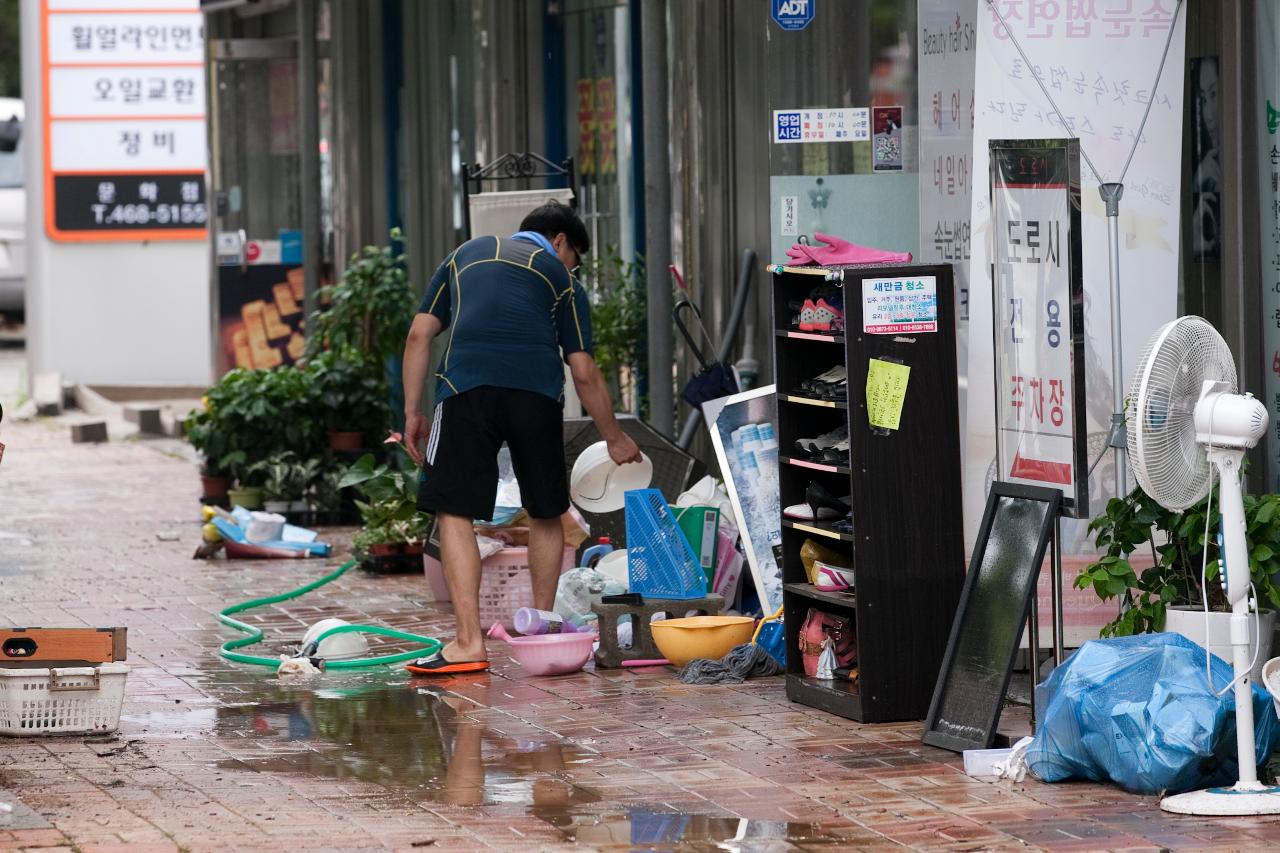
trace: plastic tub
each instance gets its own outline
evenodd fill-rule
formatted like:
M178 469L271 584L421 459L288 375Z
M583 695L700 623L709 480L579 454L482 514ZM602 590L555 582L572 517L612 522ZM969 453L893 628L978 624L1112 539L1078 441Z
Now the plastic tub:
M1013 748L1004 748L1002 749L973 749L964 751L963 756L965 773L972 777L992 777L996 775L994 767L998 763L1007 761L1013 752Z
M502 637L509 645L513 656L531 675L544 676L566 674L579 671L590 658L593 652L596 635L591 633L550 634L519 637L505 637L495 627L490 629L489 635Z
M528 549L524 547L504 548L482 561L482 570L479 606L482 625L500 622L510 630L514 630L513 617L516 610L533 605L532 587L528 567ZM424 555L424 571L434 598L438 602L450 602L451 598L440 561L428 555ZM576 547L566 546L560 572L574 567L576 562Z
M0 735L23 736L116 731L118 727L129 666L121 663L106 663L97 666L58 668L0 668Z
M651 623L650 628L653 639L662 655L675 666L683 666L694 659L705 659L718 660L735 647L750 641L754 630L755 621L752 617L738 616L695 616L685 618L660 620Z

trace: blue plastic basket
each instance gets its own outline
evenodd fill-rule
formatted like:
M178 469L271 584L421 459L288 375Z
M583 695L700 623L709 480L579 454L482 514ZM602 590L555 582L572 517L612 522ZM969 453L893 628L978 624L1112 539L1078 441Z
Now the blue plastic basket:
M657 598L676 599L701 598L707 596L707 579L698 559L661 492L656 489L642 489L625 492L625 516L628 551L628 571L630 591Z

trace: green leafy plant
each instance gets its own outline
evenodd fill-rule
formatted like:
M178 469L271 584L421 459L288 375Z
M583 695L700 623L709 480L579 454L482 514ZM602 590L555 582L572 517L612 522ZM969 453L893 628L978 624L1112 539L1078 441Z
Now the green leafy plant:
M1202 562L1207 556L1206 575L1210 609L1225 612L1228 608L1219 583L1219 551L1216 539L1220 518L1215 494L1206 537L1206 501L1179 513L1167 510L1138 488L1123 499L1111 498L1104 513L1091 521L1088 532L1095 534L1095 544L1104 553L1077 577L1075 587L1092 588L1102 601L1122 596L1127 607L1101 631L1103 636L1121 636L1162 630L1167 607L1177 605L1204 606L1200 580ZM1280 495L1272 494L1244 497L1251 577L1261 605L1280 609L1280 521ZM1151 549L1154 565L1138 573L1131 563L1132 554L1143 545Z
M372 544L421 544L429 533L430 518L418 510L416 504L419 470L411 461L405 470L395 469L385 463L379 463L372 454L365 454L350 467L338 483L341 488L354 487L364 496L365 500L355 502L365 527L353 537L353 543L358 553L365 554ZM399 434L392 434L385 443L398 445L401 439Z
M593 349L598 366L616 389L623 384L622 370L636 371L644 357L647 322L645 291L645 272L643 259L638 257L630 263L624 259L616 246L609 245L597 256L590 260L587 277L591 283Z
M290 365L268 370L232 369L205 394L203 411L194 414L187 422L187 437L204 455L206 471L234 476L242 485L260 485L265 476L265 470L256 466L280 452L291 451L303 458L320 455L324 446L323 424L318 397L303 371Z
M385 431L391 417L391 410L383 365L351 347L323 352L311 359L306 369L306 375L324 413L324 423L329 430L361 432L367 435L378 435Z
M254 467L263 474L264 499L272 501L294 501L303 499L310 492L324 465L324 460L320 457L302 458L292 451L285 451L268 458Z
M391 246L382 247L369 245L352 256L339 283L319 289L317 296L322 308L312 313L308 320L307 356L314 357L326 350L358 350L380 366L402 353L415 302L414 293L408 282L404 256L395 252ZM401 235L398 229L391 232L391 241L400 242Z

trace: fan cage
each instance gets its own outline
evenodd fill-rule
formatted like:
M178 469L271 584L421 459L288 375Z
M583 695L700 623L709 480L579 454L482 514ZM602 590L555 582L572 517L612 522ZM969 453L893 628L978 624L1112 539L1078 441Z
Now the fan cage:
M1204 318L1187 315L1164 325L1151 337L1144 348L1125 405L1129 458L1136 480L1146 493L1169 510L1181 511L1201 501L1209 491L1211 472L1204 447L1197 442L1193 413L1205 381L1225 382L1233 394L1237 389L1236 366L1231 351L1219 333Z

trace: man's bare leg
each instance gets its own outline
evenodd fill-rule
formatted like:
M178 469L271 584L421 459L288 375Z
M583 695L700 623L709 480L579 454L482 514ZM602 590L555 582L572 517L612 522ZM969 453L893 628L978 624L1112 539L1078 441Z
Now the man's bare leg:
M455 663L487 660L479 613L479 593L481 578L481 561L471 519L443 513L437 515L444 573L452 597L456 626L456 639L441 650L445 660Z
M530 519L529 556L534 608L552 612L562 565L565 545L563 527L559 518L551 519Z

